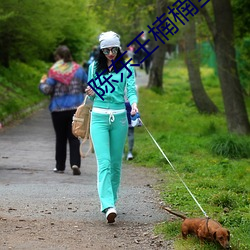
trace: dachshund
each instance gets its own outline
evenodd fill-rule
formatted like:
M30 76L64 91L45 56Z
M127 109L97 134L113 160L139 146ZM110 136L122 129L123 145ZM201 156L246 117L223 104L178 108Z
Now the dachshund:
M231 249L229 242L230 240L230 233L228 229L222 227L220 223L209 218L187 218L187 217L183 215L173 211L165 207L163 207L163 209L174 215L183 219L183 222L181 228L182 235L183 239L187 239L187 235L190 234L196 235L200 240L200 241L204 241L205 240L218 242L223 248L224 249Z

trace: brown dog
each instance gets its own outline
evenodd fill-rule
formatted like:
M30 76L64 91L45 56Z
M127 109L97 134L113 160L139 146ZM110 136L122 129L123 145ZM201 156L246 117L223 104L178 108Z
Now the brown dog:
M174 212L171 210L165 207L162 208L164 209L170 213L175 215L183 219L184 220L181 227L182 235L184 239L187 239L187 235L189 234L193 234L197 236L201 241L207 240L214 241L218 242L224 249L231 249L230 245L229 244L230 237L230 233L227 229L222 227L222 226L219 222L212 220L209 218L188 218L185 216L181 214Z

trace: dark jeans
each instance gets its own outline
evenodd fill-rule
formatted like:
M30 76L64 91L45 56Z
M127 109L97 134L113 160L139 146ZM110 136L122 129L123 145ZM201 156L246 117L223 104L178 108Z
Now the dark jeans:
M133 152L134 142L134 127L129 127L128 130L128 151L132 153Z
M65 170L66 167L65 162L66 164L67 148L67 141L69 141L70 159L70 166L76 165L80 168L81 160L79 149L80 143L78 139L72 133L71 126L72 128L72 118L76 110L71 110L69 111L51 112L52 120L56 136L56 151L55 155L56 163L56 168L59 170Z
M129 102L125 102L126 109L127 113L128 125L129 123L128 134L128 151L132 153L134 145L134 127L129 126L132 125L131 124L131 118L130 114L131 110L131 104L130 106Z

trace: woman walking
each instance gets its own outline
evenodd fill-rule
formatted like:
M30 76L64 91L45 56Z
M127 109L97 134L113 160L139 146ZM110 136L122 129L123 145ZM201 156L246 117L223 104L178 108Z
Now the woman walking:
M115 207L118 197L118 190L120 185L121 171L123 151L128 129L128 124L124 99L125 88L126 89L127 97L131 105L131 116L138 112L134 69L128 63L125 68L125 59L122 57L120 43L120 36L114 32L110 31L103 33L99 36L100 50L98 58L90 65L88 73L88 82L92 79L96 79L97 74L99 76L95 83L97 88L95 90L88 86L86 92L93 101L93 107L91 117L91 123L90 130L96 156L98 169L97 178L97 185L101 206L101 210L106 216L108 223L113 223L117 215L116 207ZM106 87L105 95L101 96L102 91L100 90L107 77L112 83L113 87L110 86ZM128 70L133 74L129 76Z
M86 85L87 77L86 73L80 65L73 61L70 50L67 46L59 46L56 50L54 54L56 62L50 69L47 76L41 80L39 87L42 93L52 96L51 97L49 108L56 136L56 154L55 152L56 165L53 171L56 173L64 173L66 167L67 141L69 142L70 160L70 166L73 171L73 175L81 175L80 171L81 159L79 151L79 140L72 133L72 118L78 106L83 102Z

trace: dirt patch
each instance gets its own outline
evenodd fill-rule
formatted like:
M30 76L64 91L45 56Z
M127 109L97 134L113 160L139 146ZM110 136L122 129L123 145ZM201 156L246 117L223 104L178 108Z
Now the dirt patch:
M51 249L55 250L68 249L145 249L171 249L171 242L164 242L160 237L153 235L153 225L148 224L120 222L112 225L108 225L103 222L73 222L61 220L59 221L45 219L41 220L27 220L9 217L11 218L2 218L0 221L0 227L3 229L0 238L1 242L0 249Z

